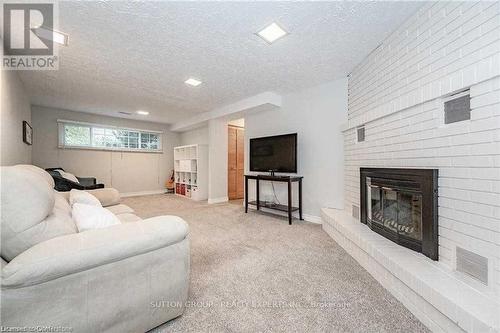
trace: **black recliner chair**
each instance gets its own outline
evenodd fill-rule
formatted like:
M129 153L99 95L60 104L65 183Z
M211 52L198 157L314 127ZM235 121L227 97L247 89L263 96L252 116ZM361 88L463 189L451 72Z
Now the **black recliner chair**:
M55 186L54 189L58 191L63 192L70 191L71 189L86 190L90 190L104 188L104 184L96 184L96 178L92 177L75 177L79 180L76 182L72 181L61 176L61 175L57 170L65 171L64 169L59 167L60 168L49 168L45 169L53 178L55 182Z

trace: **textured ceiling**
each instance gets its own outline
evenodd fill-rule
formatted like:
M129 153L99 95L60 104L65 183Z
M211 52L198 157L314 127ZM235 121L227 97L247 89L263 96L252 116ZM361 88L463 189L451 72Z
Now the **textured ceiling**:
M145 120L173 123L202 112L266 91L286 93L344 77L388 35L421 6L423 2L369 2L60 2L59 7L60 30L70 35L69 46L60 48L60 65L58 71L27 71L20 74L34 104L118 116L120 111L148 110L151 114L147 117L133 116ZM291 34L271 46L253 34L275 20ZM203 84L195 88L185 85L184 81L191 76L201 79Z

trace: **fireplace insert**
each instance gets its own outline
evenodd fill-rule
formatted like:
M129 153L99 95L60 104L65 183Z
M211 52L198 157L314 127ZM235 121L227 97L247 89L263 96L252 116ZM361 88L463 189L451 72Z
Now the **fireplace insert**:
M361 213L361 222L366 224L374 231L400 245L421 253L434 260L438 260L438 228L437 205L438 191L437 187L438 169L407 169L385 168L360 168Z

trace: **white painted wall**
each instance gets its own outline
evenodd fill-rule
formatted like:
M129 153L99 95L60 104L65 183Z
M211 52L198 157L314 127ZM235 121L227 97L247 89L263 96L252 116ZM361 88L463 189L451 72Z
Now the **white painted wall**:
M228 122L228 124L233 126L242 127L244 128L245 121L244 118L240 118L238 119L232 120Z
M173 167L173 147L180 145L179 134L169 131L167 125L91 114L65 110L33 106L32 111L33 126L35 135L33 149L33 164L43 168L59 166L79 176L92 176L96 178L107 186L116 188L123 193L143 193L160 191L164 189L164 185ZM95 123L107 125L141 129L163 131L163 153L116 152L78 149L58 149L58 132L57 119L62 119Z
M204 126L202 127L180 133L180 139L181 145L200 144L208 144L209 140L208 135L208 126Z
M455 268L457 246L487 257L489 261L490 289L500 291L500 27L500 2L436 2L425 5L354 70L349 80L349 124L345 132L345 209L351 213L353 203L359 206L359 167L374 167L439 168L439 261L451 269ZM471 99L471 120L445 125L443 119L443 96L470 87ZM355 143L355 126L366 123L366 142Z
M321 207L330 207L339 208L343 206L343 139L340 127L347 119L347 79L340 79L329 83L298 92L283 96L281 109L254 113L245 116L245 132L246 172L249 172L249 138L298 132L298 175L304 176L303 185L303 205L304 213L313 217L319 217ZM262 183L261 192L261 198L265 200L274 200L271 185ZM275 183L275 187L279 201L285 203L287 199L285 184ZM249 187L249 198L255 198L254 186L252 183ZM294 202L298 201L295 194Z
M30 101L23 84L15 71L8 71L0 70L1 94L0 121L0 127L1 133L0 138L1 144L0 165L31 164L32 158L32 146L28 145L23 142L23 134L22 122L26 121L31 124L31 112Z
M209 166L208 189L209 191L208 202L211 203L223 202L228 200L228 176L227 172L228 150L228 131L227 126L228 120L225 118L217 118L208 121L209 155Z

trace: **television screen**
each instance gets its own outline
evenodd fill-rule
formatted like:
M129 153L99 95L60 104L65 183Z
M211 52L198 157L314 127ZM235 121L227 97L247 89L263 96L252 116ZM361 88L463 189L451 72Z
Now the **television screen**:
M250 139L250 171L258 171L265 172L269 171L291 173L297 173L297 133L293 134L290 134Z

